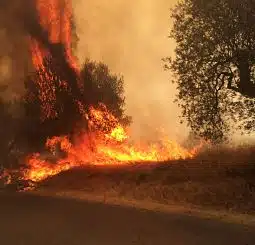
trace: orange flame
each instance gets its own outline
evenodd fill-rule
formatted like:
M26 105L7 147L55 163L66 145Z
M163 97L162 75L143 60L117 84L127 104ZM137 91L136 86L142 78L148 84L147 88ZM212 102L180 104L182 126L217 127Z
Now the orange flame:
M97 128L100 123L104 124L105 118L101 116L106 113L105 109L100 108L100 109L91 108L91 112L92 122L94 119L97 123L97 125L91 124L92 130L94 126L96 129L91 135L85 134L74 144L72 144L68 137L55 137L47 141L46 148L51 152L53 156L57 154L58 148L65 153L64 157L57 159L55 163L51 163L51 161L42 159L46 156L37 153L30 157L27 162L28 169L24 173L24 179L36 181L40 181L50 176L54 175L71 168L89 164L98 165L121 164L125 164L139 162L150 162L191 158L195 156L200 146L189 151L178 145L178 144L167 139L163 139L159 143L141 145L139 144L131 144L129 141L130 139L125 130L120 124L117 124L108 134ZM109 117L114 121L117 121L115 117L108 112Z
M48 34L49 41L54 44L60 44L64 45L66 57L70 65L77 71L79 70L78 64L76 60L72 54L72 46L71 48L72 40L72 25L71 21L72 17L72 8L70 0L36 0L36 8L40 18L40 23L42 27ZM41 53L41 57L45 57L45 52L40 48ZM37 68L39 64L42 67L42 63L35 62L34 64ZM32 49L34 50L34 45Z
M69 0L36 0L35 2L41 28L47 33L48 42L53 46L61 48L62 46L63 57L72 70L77 74L77 83L78 81L79 67L75 57L72 54L72 25L71 21L72 17L72 8ZM43 46L42 42L31 37L31 43L32 61L36 70L39 74L39 78L36 82L39 89L39 97L41 104L41 119L44 120L48 118L53 118L57 117L57 113L54 107L56 99L54 80L54 77L52 73L46 69L44 62L45 58L53 56L52 51ZM68 91L68 87L66 81L61 81L60 83L65 90Z

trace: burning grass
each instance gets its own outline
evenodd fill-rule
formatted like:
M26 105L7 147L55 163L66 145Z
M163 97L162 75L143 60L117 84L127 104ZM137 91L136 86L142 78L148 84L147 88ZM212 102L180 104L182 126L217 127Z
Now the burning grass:
M147 201L164 204L178 204L217 210L225 210L233 212L242 213L255 214L255 180L254 149L250 148L245 149L224 151L226 155L223 157L221 151L209 151L205 152L193 160L178 160L152 164L139 164L116 166L87 166L70 170L41 182L38 187L39 190L58 192L69 191L77 191L94 196L102 195L106 198L123 198Z

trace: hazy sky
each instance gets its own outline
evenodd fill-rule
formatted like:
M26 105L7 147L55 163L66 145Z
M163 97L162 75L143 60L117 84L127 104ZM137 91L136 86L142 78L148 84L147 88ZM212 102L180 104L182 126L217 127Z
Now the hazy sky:
M137 0L132 2L124 0L106 0L73 0L74 8L79 36L80 40L78 48L78 56L81 61L88 57L94 60L99 60L109 65L109 66L114 73L118 73L124 75L128 115L132 115L134 120L133 131L140 136L149 135L158 127L163 127L170 135L173 139L182 138L186 133L183 126L180 126L178 116L179 111L176 104L172 103L176 91L170 80L171 74L163 70L163 63L161 59L168 55L172 55L174 51L174 43L168 37L171 23L170 16L170 9L177 0Z

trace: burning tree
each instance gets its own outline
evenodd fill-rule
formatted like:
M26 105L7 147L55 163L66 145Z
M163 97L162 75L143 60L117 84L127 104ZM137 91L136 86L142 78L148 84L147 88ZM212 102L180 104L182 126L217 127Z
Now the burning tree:
M38 70L32 75L28 77L25 83L26 92L24 100L25 112L27 120L26 120L28 128L27 134L35 138L30 142L35 145L36 141L40 144L44 143L47 137L51 137L55 135L70 134L75 127L75 123L83 119L83 116L80 112L75 101L81 98L81 95L79 95L69 88L70 84L77 81L73 79L60 79L65 76L68 78L68 74L65 74L65 70L63 68L62 73L57 72L59 68L52 58L46 58L44 61L44 66ZM86 124L85 119L83 124Z
M24 104L28 126L26 133L30 136L30 141L34 146L35 143L44 144L45 140L49 137L72 134L73 130L81 130L81 127L88 131L87 118L83 115L88 112L88 108L93 106L98 107L101 103L107 107L109 112L113 114L123 125L127 126L130 122L130 117L126 116L124 112L125 101L123 83L123 78L111 74L109 69L104 63L98 63L87 60L84 64L80 74L80 81L83 91L78 94L66 89L68 88L67 80L69 84L77 81L70 79L61 79L59 72L64 77L65 70L58 70L62 67L58 67L56 62L51 58L44 59L44 69L37 70L33 75L29 76L25 82L26 91ZM40 98L40 83L36 82L41 79L48 85L44 90L48 89L48 94L47 99L49 103L45 104L46 108L42 107L42 102ZM77 102L86 110L85 112L81 111ZM46 74L51 74L50 77Z
M213 0L214 1L195 0L184 0L179 2L172 12L172 17L174 21L171 37L175 39L177 44L175 59L168 58L166 67L175 73L177 78L174 82L176 82L178 90L177 100L182 110L183 117L187 120L189 125L196 134L205 138L218 142L226 139L231 128L240 129L244 132L253 132L255 125L255 116L254 112L255 98L255 29L254 25L255 17L255 1Z
M100 63L86 62L81 70L73 54L73 38L77 39L70 1L64 0L54 0L50 1L42 0L37 0L32 7L36 13L24 17L25 28L28 32L31 38L30 45L35 72L26 79L25 83L26 93L24 98L25 110L28 121L26 132L29 137L29 142L34 146L41 146L44 141L49 137L69 134L73 134L76 131L83 129L88 130L89 110L90 106L98 106L101 102L108 107L109 112L113 113L120 120L127 123L131 120L124 115L123 79L111 74L107 66Z

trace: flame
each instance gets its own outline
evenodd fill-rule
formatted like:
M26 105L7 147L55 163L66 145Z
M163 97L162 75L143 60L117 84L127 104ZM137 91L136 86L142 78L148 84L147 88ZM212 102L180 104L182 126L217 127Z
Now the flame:
M55 118L59 115L55 109L56 96L55 91L56 83L55 78L51 71L47 70L44 63L45 58L51 58L54 62L54 59L63 59L70 70L77 75L77 84L82 88L79 83L79 68L77 60L72 54L72 8L69 0L36 0L35 3L39 18L39 21L42 29L47 35L47 43L49 43L50 48L45 45L45 41L39 40L31 36L30 46L32 55L32 61L35 69L39 75L39 77L36 82L39 89L39 96L41 107L41 117L42 121L48 118ZM67 81L62 80L57 83L67 92L70 90ZM55 57L57 52L60 57Z
M96 108L91 106L88 111L84 110L84 105L77 99L77 106L82 114L89 122L89 131L74 139L70 139L70 136L54 137L47 140L45 147L49 153L36 153L27 157L26 164L26 168L22 170L23 179L37 182L71 168L88 164L98 165L121 164L128 164L138 162L150 162L181 159L191 158L195 156L200 146L197 147L192 150L188 150L182 147L175 142L171 141L165 136L159 141L155 143L150 143L132 142L128 128L123 127L114 115L109 111L105 105L101 104ZM75 59L72 55L71 45L72 33L72 8L69 0L36 0L36 7L40 20L41 27L48 33L48 40L52 45L61 44L63 48L64 54L63 58L75 72L79 78L79 68ZM36 82L39 88L39 97L42 107L42 119L58 116L54 108L54 103L56 99L54 79L50 71L46 70L44 63L44 58L54 56L51 50L35 39L31 37L31 43L32 59L35 69L39 72L40 76ZM64 89L68 90L68 81L60 80L64 85Z
M39 14L41 27L48 33L48 37L50 42L54 44L62 44L65 50L66 58L71 66L78 72L79 69L78 64L75 58L72 54L72 22L71 24L72 16L72 8L70 0L36 0L36 9ZM40 47L40 56L44 58L47 53ZM37 63L37 60L34 64L36 68L38 65L42 68L42 63ZM32 50L35 50L33 44ZM39 44L34 44L37 45Z
M123 127L119 126L117 127L112 130L110 135L107 135L108 138L111 139L115 140L119 142L121 142L129 138L128 137L128 136L126 132Z
M59 137L54 137L46 142L46 147L52 154L52 156L57 155L59 150L63 151L65 156L61 158L57 156L56 162L52 163L51 161L42 159L46 157L42 154L37 153L31 156L27 162L27 168L24 172L24 180L40 181L51 176L74 167L82 166L88 164L96 165L127 164L138 162L151 162L182 159L191 158L195 156L200 147L199 146L190 151L182 147L176 143L164 137L159 142L150 144L133 144L130 140L127 130L118 123L116 118L104 107L97 109L91 107L90 112L91 122L90 126L93 133L82 135L74 145L67 136ZM109 133L104 133L108 130L103 127L99 130L98 126L105 126L106 121L110 118L112 123L116 123L116 125ZM102 116L108 114L108 118Z

